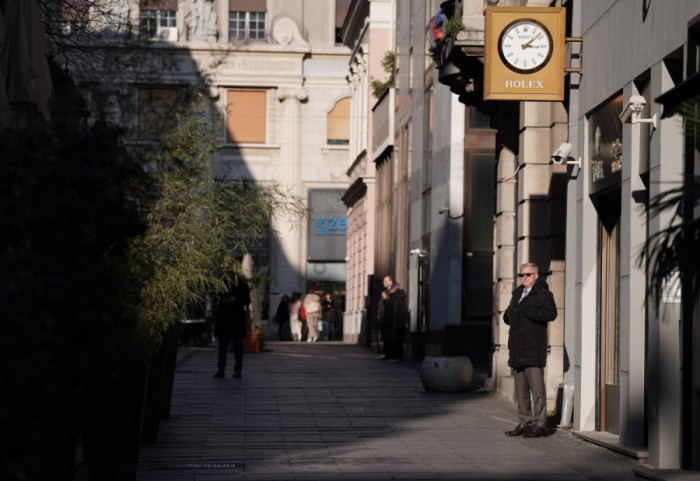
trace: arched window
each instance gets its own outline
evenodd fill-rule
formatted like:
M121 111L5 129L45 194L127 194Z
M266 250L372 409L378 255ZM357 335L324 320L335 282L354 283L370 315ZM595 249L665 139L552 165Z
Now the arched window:
M350 97L341 99L337 102L332 110L328 113L327 120L327 143L330 145L348 145L350 128L349 122L350 106Z

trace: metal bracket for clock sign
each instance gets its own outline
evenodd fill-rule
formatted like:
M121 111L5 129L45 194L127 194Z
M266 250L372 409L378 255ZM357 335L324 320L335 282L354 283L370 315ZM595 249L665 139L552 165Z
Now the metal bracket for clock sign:
M564 71L568 73L569 72L583 73L584 44L583 41L583 37L566 37L565 40L566 44L573 43L580 43L581 45L579 55L580 64L581 66L577 68L565 68ZM569 56L570 62L573 53Z

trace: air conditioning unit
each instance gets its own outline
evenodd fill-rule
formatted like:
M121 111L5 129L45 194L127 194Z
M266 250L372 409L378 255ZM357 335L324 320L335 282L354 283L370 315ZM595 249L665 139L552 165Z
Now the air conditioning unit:
M159 27L157 37L159 41L177 41L178 37L177 27Z

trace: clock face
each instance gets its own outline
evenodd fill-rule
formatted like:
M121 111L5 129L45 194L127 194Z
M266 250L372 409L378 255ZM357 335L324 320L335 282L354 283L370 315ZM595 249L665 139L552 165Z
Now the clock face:
M541 70L548 62L552 55L552 37L549 30L537 20L526 18L513 21L504 28L499 37L498 44L498 51L502 61L512 71L523 74L529 74Z

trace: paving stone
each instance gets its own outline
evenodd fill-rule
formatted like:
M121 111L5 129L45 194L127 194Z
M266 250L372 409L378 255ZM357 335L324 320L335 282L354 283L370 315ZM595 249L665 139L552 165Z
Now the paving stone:
M393 480L453 480L638 481L633 471L638 462L581 440L564 431L552 431L548 437L538 439L508 438L503 433L518 423L513 404L494 394L479 392L455 393L426 393L419 378L420 362L385 362L378 360L378 354L364 347L334 342L308 343L268 342L264 352L244 354L243 379L212 379L217 357L216 345L179 349L170 419L160 422L158 443L140 448L138 481L244 481Z

